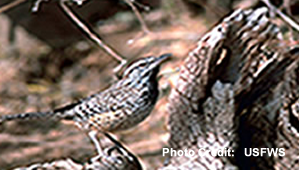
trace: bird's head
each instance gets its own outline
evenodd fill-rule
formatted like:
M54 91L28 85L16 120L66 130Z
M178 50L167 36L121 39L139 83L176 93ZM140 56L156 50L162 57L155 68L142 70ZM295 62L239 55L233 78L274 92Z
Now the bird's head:
M165 54L158 57L154 57L152 56L138 59L134 61L130 64L128 66L124 71L123 74L123 78L133 78L148 77L152 77L157 75L159 71L160 65L168 59L172 55L170 54Z

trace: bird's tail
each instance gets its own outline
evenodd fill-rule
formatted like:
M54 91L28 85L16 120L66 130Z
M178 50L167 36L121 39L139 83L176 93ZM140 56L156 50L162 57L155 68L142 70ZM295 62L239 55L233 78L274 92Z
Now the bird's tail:
M17 120L29 120L33 119L42 118L50 117L54 115L54 112L52 111L50 112L32 112L24 113L9 115L5 115L0 117L0 124L8 121Z
M24 113L9 115L0 116L0 124L1 124L8 121L17 120L28 120L46 118L55 118L59 119L72 120L74 117L74 113L72 109L79 103L74 103L63 107L56 109L52 111L42 112L32 112Z

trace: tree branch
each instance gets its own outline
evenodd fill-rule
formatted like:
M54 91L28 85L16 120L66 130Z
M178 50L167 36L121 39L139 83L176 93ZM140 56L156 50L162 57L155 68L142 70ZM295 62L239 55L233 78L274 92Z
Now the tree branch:
M120 62L120 65L115 68L114 71L114 72L118 72L127 62L127 60L122 57L112 49L112 48L105 44L95 32L80 20L78 16L73 12L72 13L71 9L64 3L68 1L66 0L61 0L60 3L60 5L63 10L67 15L82 31L87 34L89 38L93 41L110 55L115 59Z
M12 8L13 8L26 1L27 0L16 0L8 4L1 7L0 10L0 14Z

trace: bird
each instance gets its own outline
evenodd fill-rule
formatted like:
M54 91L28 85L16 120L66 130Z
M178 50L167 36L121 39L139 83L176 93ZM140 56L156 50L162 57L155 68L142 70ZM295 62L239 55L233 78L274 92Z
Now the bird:
M128 129L137 125L147 118L153 109L157 101L159 93L158 86L158 79L157 79L161 64L165 62L172 54L164 54L158 57L150 56L138 59L130 63L124 70L121 75L121 78L104 90L89 96L78 101L56 109L44 112L32 112L8 115L0 116L0 124L12 120L24 120L42 118L54 118L60 120L71 120L82 130L86 132L96 147L99 156L103 155L103 151L99 141L97 139L97 134L112 133Z

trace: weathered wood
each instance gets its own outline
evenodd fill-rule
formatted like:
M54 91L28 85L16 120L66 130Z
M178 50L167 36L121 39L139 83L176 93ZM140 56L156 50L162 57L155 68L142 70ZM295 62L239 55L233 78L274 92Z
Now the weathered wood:
M298 49L289 49L284 43L279 28L268 17L268 8L260 8L255 10L237 10L232 14L224 19L209 32L201 38L196 48L191 52L182 65L179 78L169 97L169 123L171 136L169 142L171 148L178 150L190 149L197 150L203 147L212 150L220 150L226 148L233 149L235 155L230 157L206 155L189 158L185 156L181 157L170 157L164 169L174 168L187 169L271 169L275 168L282 169L298 169L298 145L296 124L291 123L298 120L298 116L290 113L296 109L288 110L298 99L298 70L295 66L299 59ZM265 156L261 157L245 157L243 149L248 148L276 148L285 147L287 156L282 157ZM290 115L294 115L291 119Z

